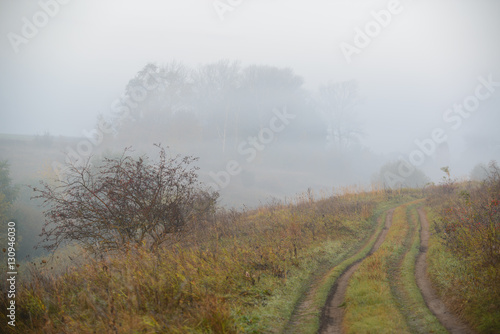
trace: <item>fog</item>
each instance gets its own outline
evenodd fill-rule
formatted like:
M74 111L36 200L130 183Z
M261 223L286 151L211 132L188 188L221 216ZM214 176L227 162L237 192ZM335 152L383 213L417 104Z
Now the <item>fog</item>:
M274 197L283 198L308 189L327 190L353 184L366 187L374 182L386 187L426 185L423 178L410 183L416 168L429 176L428 181L438 182L442 175L441 167L450 166L454 177L468 177L474 165L500 159L500 19L500 2L493 0L394 1L298 0L209 1L111 0L92 1L62 0L23 1L0 0L0 134L51 137L50 145L37 147L42 157L15 155L13 141L2 141L0 160L8 159L18 179L32 178L42 169L64 163L65 157L57 152L74 150L96 155L119 151L130 144L139 152L152 153L153 142L169 146L172 154L199 156L200 178L221 192L221 200L228 205L254 205ZM390 175L380 173L382 165L397 163Z

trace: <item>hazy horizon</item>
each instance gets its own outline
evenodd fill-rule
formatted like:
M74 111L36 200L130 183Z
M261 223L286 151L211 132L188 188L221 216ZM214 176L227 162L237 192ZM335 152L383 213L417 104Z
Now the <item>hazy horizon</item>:
M276 0L272 1L234 1L232 8L226 1L208 1L201 4L192 0L180 2L152 0L144 1L68 1L42 0L37 2L0 0L0 30L2 37L0 51L0 96L1 114L0 133L35 135L49 134L79 137L94 128L99 114L110 115L112 104L123 95L130 80L150 62L162 66L177 60L192 71L223 59L239 61L242 68L258 65L290 69L303 80L302 89L316 99L322 85L353 80L358 84L359 102L355 112L360 129L359 146L386 161L407 158L418 148L416 142L431 138L434 129L442 129L446 138L445 158L433 156L437 163L448 163L462 174L478 163L500 158L500 137L497 127L499 123L500 91L494 84L500 82L500 44L498 40L500 3L491 0L469 1L360 1L356 2L316 0L308 2ZM484 80L493 82L493 90L470 115L446 114L448 110L473 95ZM40 21L35 33L27 27L36 19ZM427 170L433 176L438 174L434 165ZM366 46L358 46L356 42L366 42ZM375 30L366 34L370 26ZM359 30L366 36L359 37Z

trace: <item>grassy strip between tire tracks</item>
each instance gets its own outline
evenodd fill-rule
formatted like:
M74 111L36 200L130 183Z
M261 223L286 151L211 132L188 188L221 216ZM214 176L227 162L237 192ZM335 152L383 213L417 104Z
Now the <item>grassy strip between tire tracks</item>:
M420 201L416 201L399 206L395 211L391 227L385 241L378 250L364 261L352 277L347 290L345 300L346 310L342 325L345 332L350 333L364 333L383 332L389 330L396 333L410 333L410 329L403 314L400 309L400 304L396 300L391 290L391 270L396 262L400 262L407 249L408 236L411 235L411 229L406 218L407 207Z

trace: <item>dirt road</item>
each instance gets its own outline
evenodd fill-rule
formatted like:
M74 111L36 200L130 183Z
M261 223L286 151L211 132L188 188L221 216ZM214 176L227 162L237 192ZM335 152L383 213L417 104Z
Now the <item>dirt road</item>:
M341 275L332 289L332 292L327 301L321 322L319 333L324 334L334 334L341 333L341 325L344 311L343 304L348 282L351 276L357 269L362 262L366 257L355 263ZM382 244L387 234L392 223L392 217L394 210L393 208L387 212L385 224L385 227L379 235L374 245L367 256L369 256L375 252Z

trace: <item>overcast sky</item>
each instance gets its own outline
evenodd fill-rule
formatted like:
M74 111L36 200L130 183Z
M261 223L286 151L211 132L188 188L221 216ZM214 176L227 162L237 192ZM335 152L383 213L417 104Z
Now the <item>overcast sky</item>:
M360 116L365 128L365 144L375 151L384 152L409 149L415 139L427 136L434 127L443 126L442 116L445 110L474 92L479 77L491 75L495 81L500 81L500 0L433 0L399 1L398 14L393 14L390 23L348 63L340 48L342 42L354 45L355 28L363 29L373 20L372 11L386 10L392 1L314 0L243 0L221 20L211 0L69 0L26 42L13 47L11 32L21 37L25 18L32 23L35 17L42 21L40 1L0 0L0 133L39 134L47 131L55 135L81 135L83 130L92 128L98 113L108 113L110 104L121 94L129 79L148 62L165 63L176 60L192 66L222 59L240 60L244 66L255 63L291 68L305 79L305 87L314 92L322 82L357 79L365 102L360 108ZM481 103L479 111L464 122L464 126L452 134L458 140L472 131L499 126L500 87L491 98Z

